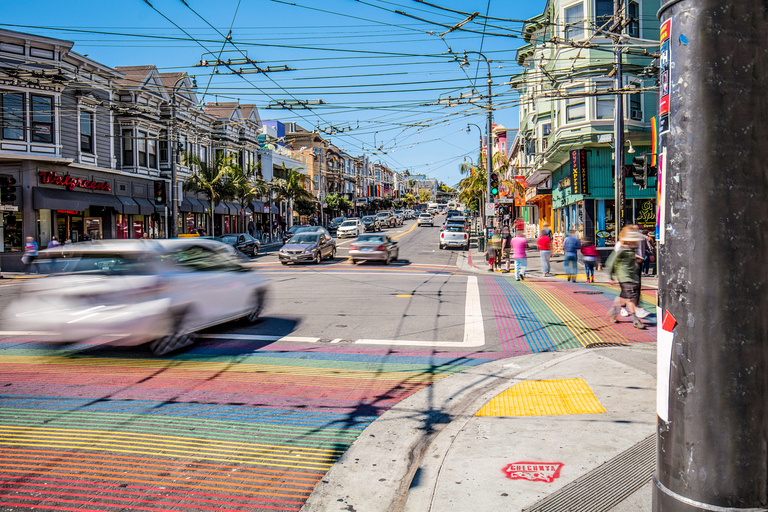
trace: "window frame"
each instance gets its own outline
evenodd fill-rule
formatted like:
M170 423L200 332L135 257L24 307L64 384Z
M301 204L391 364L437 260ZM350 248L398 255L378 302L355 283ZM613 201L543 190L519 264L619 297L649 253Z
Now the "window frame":
M54 144L56 143L55 132L55 100L53 96L34 94L30 94L30 139L32 143ZM50 108L49 113L49 121L41 121L35 120L35 99L43 99L49 101ZM37 126L47 126L49 131L49 140L37 139L35 127Z
M563 112L564 118L564 124L568 124L587 120L587 97L583 95L576 97L566 97L565 99ZM581 106L583 113L581 116L571 118L569 114L571 109ZM567 90L567 94L572 94L573 92L580 93L584 93L585 91L584 87L575 87Z
M147 167L147 156L148 158L147 150L147 143L148 133L141 131L137 131L136 142L136 151L137 157L136 162L138 167ZM143 156L143 163L142 160L142 154Z
M613 17L613 0L594 0L593 5L593 19L595 23L598 28L602 26L609 20ZM603 13L599 15L598 10L598 4L601 3L610 4L610 10L607 16Z
M643 121L643 94L640 92L635 92L627 95L627 119L635 121ZM640 113L639 117L633 117L632 114L633 111L634 110ZM633 110L633 102L638 108Z
M91 155L95 155L95 140L94 136L95 128L95 114L93 111L81 108L78 114L79 152ZM83 127L87 125L90 133L85 133ZM88 116L88 120L84 124L84 116ZM90 147L88 148L84 147L85 140Z
M586 36L586 19L585 2L581 0L565 6L564 6L562 11L563 21L563 36L566 41L578 41L584 39ZM581 10L581 16L578 21L570 23L567 21L568 17L567 12L577 7L580 6ZM577 38L570 35L576 31L580 31L580 34Z
M26 118L25 113L27 100L25 92L9 91L2 91L0 94L0 125L2 125L2 129L0 129L0 139L10 141L23 142L27 142ZM16 138L6 137L6 130L10 131L17 128L12 128L8 126L8 122L6 114L6 96L19 96L21 100L21 107L19 113L21 138Z
M169 152L168 135L167 131L164 130L159 133L158 150L158 159L161 164L169 164Z
M121 136L123 140L122 145L122 163L123 167L135 167L135 154L134 143L133 128L123 128L122 131ZM130 146L130 149L126 149L126 145Z
M158 157L157 138L154 136L148 136L146 148L147 148L147 159L148 167L152 169L158 169Z
M640 38L641 34L641 9L640 2L636 0L630 0L627 4L626 8L627 16L630 21L627 26L625 31L627 35L631 37ZM633 4L636 6L637 11L633 17L630 13L630 10Z

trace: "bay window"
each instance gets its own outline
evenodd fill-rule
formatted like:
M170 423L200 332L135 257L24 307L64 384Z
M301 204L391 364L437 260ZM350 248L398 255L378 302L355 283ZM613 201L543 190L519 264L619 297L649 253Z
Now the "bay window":
M579 40L584 38L585 32L585 28L584 3L578 3L564 8L564 17L565 25L564 36L566 40Z
M21 141L25 140L24 107L24 93L7 93L5 92L0 95L0 122L2 126L2 139L9 140L16 140Z
M31 136L32 142L49 143L54 143L53 102L53 97L45 96L31 95Z
M80 111L80 152L92 154L94 153L93 135L94 131L93 126L94 113L86 111Z
M138 166L143 167L147 167L147 133L139 130L137 138L137 148L138 162Z

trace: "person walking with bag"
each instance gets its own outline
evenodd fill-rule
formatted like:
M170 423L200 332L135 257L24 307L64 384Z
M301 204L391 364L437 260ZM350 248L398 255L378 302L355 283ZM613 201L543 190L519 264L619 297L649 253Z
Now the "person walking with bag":
M596 268L599 257L596 247L591 240L585 238L582 242L581 252L582 252L587 278L586 277L587 283L594 283L595 268Z
M568 281L576 282L576 278L578 257L578 252L581 247L581 242L575 235L575 230L571 229L568 236L565 239L563 243L564 259L564 269L568 277Z
M515 276L516 280L525 280L525 273L527 265L527 256L526 251L528 242L524 236L523 231L517 231L516 237L511 240L512 249L512 253L515 263Z
M537 248L538 246L541 262L542 276L551 275L550 270L551 250L552 238L546 234L545 229L542 229L537 241ZM551 235L551 230L548 231Z
M614 275L620 286L620 295L614 299L614 303L608 311L608 320L617 323L616 317L620 308L626 308L633 319L633 326L639 329L645 329L645 325L637 315L638 303L640 295L640 284L637 263L636 249L638 244L644 242L644 236L636 230L626 227L621 231L620 238L621 246L617 251L613 251L606 262L606 268L612 284Z

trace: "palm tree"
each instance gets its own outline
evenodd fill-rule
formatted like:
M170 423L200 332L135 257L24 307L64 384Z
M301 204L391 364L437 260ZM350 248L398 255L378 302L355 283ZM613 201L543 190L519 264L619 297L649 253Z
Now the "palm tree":
M253 166L248 169L244 169L239 166L232 166L229 179L231 180L233 192L233 199L240 205L241 215L241 221L244 217L244 213L245 208L256 200L269 194L269 184L259 176L261 175L260 166L260 161L257 166Z
M293 203L296 199L313 199L312 194L306 189L305 184L307 176L295 169L286 169L283 163L282 174L285 178L273 178L272 185L280 198L289 202L289 228L292 224Z
M181 162L191 166L192 174L183 182L183 189L188 192L205 195L208 205L208 222L206 228L210 235L213 231L213 218L214 207L219 205L223 201L233 196L233 185L230 177L236 164L234 157L220 156L211 166L194 155L184 154Z

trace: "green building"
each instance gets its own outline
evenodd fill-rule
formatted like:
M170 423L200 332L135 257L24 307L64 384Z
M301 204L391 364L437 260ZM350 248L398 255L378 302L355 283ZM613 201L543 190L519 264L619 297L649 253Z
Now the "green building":
M590 238L600 247L612 246L615 240L614 197L614 112L615 92L614 40L607 36L612 24L613 0L549 0L543 13L526 21L523 28L525 45L517 49L516 58L523 71L512 79L512 87L520 93L518 154L511 159L526 182L526 206L523 210L525 219L531 229L540 228L545 220L558 235L575 228L582 237ZM644 152L651 153L651 118L656 115L658 102L656 80L649 68L658 49L659 25L655 15L660 5L659 0L624 0L622 21L624 26L620 46L623 50L622 93L624 109L624 163L629 164ZM624 178L626 199L625 222L639 224L654 232L656 221L656 178L649 178L647 188L642 189L629 178ZM574 179L571 157L577 157L582 173L579 179Z

